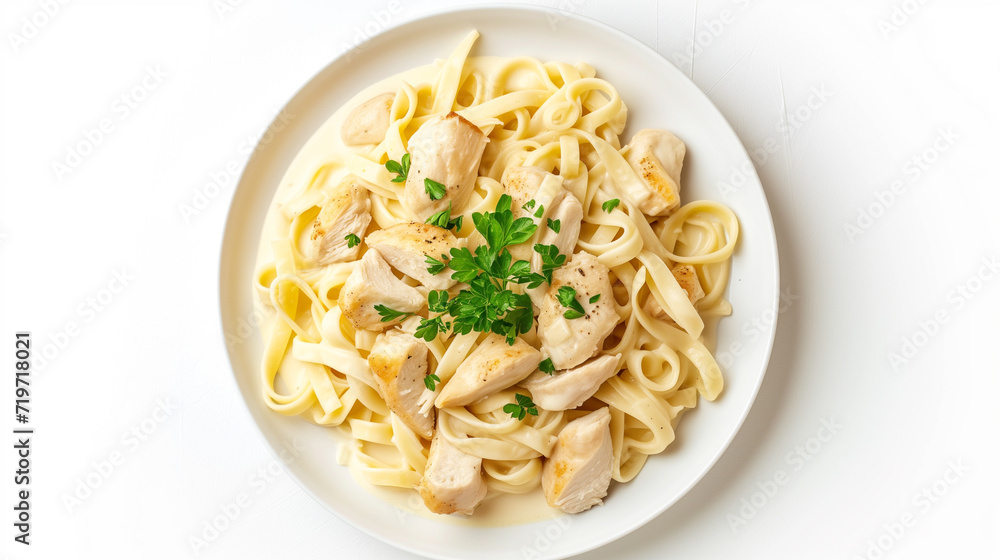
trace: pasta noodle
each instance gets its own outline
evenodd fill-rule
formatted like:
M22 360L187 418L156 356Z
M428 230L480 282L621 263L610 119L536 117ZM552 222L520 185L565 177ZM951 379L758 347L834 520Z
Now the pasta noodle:
M663 452L674 439L674 428L683 412L696 406L700 398L715 400L723 390L723 376L712 354L716 319L732 311L724 296L739 227L735 215L724 205L709 201L689 202L663 217L647 217L617 186L639 180L620 139L627 120L627 108L616 89L588 65L544 62L531 58L469 57L478 33L472 32L445 60L389 78L356 97L362 101L384 91L394 93L384 138L374 143L348 147L323 130L339 130L347 111L340 109L297 157L280 185L268 216L253 284L258 305L269 312L261 369L266 404L276 412L337 429L346 435L342 456L372 485L413 489L420 481L428 460L429 443L391 411L366 360L379 334L354 327L336 302L360 258L318 266L307 253L310 229L331 189L349 173L361 178L368 189L372 221L369 232L413 220L403 203L403 187L384 166L387 160L399 161L409 150L408 139L433 117L453 110L480 128L489 138L468 203L460 211L465 223L456 233L461 238L476 239L472 213L492 211L504 192L501 181L505 168L523 165L537 166L561 178L563 187L579 200L584 212L576 251L587 251L610 270L613 292L606 295L620 318L601 348L601 354L621 354L620 369L577 409L539 412L520 421L502 410L523 387L505 388L476 403L438 409L437 431L459 450L480 458L490 498L532 492L539 487L544 459L551 454L563 426L590 411L609 406L614 480L621 483L634 479L649 456ZM445 385L486 336L476 331L427 341L429 369ZM674 265L692 265L705 295L694 303L671 270ZM421 396L424 410L433 407L433 392ZM537 348L535 328L522 336ZM619 208L607 212L603 205L620 198ZM406 284L423 288L409 278Z

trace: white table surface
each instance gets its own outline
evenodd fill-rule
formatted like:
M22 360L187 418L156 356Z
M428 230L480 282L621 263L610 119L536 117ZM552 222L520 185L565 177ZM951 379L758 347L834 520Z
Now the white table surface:
M631 535L580 558L1000 558L1000 268L1000 181L995 170L1000 154L1000 39L997 2L704 0L648 1L553 0L536 4L567 9L606 22L649 44L685 71L722 111L752 154L773 213L788 304L780 316L773 356L758 399L735 442L701 483L670 510ZM48 344L51 360L33 374L32 546L13 542L14 456L6 435L0 478L2 549L7 558L195 558L192 539L243 494L234 522L197 552L203 558L411 558L343 523L300 490L266 450L234 388L218 324L216 281L221 232L235 181L254 139L301 84L364 34L429 13L449 3L437 1L277 2L250 0L51 2L16 0L0 4L0 238L3 353L12 363L14 331L33 330L37 354ZM13 373L0 382L4 431L13 428ZM89 137L94 147L77 161L66 151ZM88 479L98 485L78 504L67 501Z

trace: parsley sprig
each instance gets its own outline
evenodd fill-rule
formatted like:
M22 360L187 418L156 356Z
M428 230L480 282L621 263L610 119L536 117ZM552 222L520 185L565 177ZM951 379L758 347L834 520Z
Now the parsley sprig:
M383 304L378 304L373 307L377 311L381 318L381 322L388 322L400 318L405 318L412 315L414 313L395 310L390 308Z
M429 373L424 376L424 383L427 388L431 391L436 391L436 383L440 382L440 378L435 374Z
M461 215L453 219L451 218L452 204L450 200L448 206L445 210L435 213L427 219L425 223L448 229L453 229L457 231L461 229L463 221L463 216Z
M455 333L490 332L504 336L509 344L513 344L517 336L531 330L534 318L531 300L527 294L517 293L510 289L512 284L528 284L531 288L551 279L551 269L565 261L565 255L559 255L557 247L536 245L536 251L543 251L538 247L551 247L554 252L544 248L543 263L549 262L548 273L533 273L527 260L514 261L508 247L529 241L538 227L530 217L514 218L511 209L512 198L505 194L500 197L494 212L474 213L472 217L477 231L481 234L485 242L472 251L465 247L451 249L449 263L428 257L426 262L433 267L446 264L453 270L452 279L469 284L469 289L463 290L450 300L446 291L431 292L428 296L429 311L442 314L436 317L422 320L415 334L428 342L450 327ZM446 322L445 315L452 319Z
M506 413L511 415L511 417L521 421L529 414L536 416L538 415L537 405L533 403L530 397L516 392L515 397L516 403L509 403L505 405L502 410Z
M443 198L446 193L446 188L443 184L426 177L424 180L424 188L430 199L435 201Z
M556 369L553 362L552 362L551 358L546 358L538 366L541 371L549 375L553 375L555 373Z
M390 181L394 183L401 183L406 181L410 167L410 153L405 153L402 157L400 162L390 160L385 163L385 167L389 172L398 174Z
M620 199L615 198L604 202L602 205L602 209L607 213L611 213L620 203Z
M345 236L345 240L347 241L348 248L352 248L360 244L361 240L356 234L351 233Z
M564 314L565 319L576 319L585 315L585 311L580 302L576 299L577 293L575 289L569 286L562 286L558 289L556 297L559 303L568 309Z

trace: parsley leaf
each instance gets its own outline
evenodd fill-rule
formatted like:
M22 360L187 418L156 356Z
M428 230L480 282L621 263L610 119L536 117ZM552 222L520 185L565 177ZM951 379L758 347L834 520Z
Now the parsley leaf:
M450 299L445 291L433 291L428 294L428 308L431 312L443 314L435 318L422 320L414 335L429 341L448 328L459 335L474 332L489 332L504 336L508 344L513 344L516 337L532 329L534 316L531 299L527 294L516 293L508 287L510 283L521 284L536 282L536 286L545 281L545 276L532 272L529 262L525 260L515 261L507 247L528 241L535 233L538 227L530 217L514 218L511 210L512 198L508 195L501 195L493 212L473 213L472 217L475 227L485 241L473 251L466 247L451 248L448 256L442 255L442 259L448 259L447 263L428 256L429 271L433 273L445 264L452 270L451 279L470 285ZM553 245L555 257L548 259L551 267L553 259L561 258L560 263L566 260ZM444 315L451 316L451 322L445 322Z
M564 314L565 319L573 319L585 316L585 311L580 303L576 298L577 294L575 289L569 286L561 286L557 292L557 299L559 303L568 309Z
M604 202L602 205L602 209L607 213L611 213L621 202L619 199L615 198Z
M542 260L542 268L541 274L535 273L534 278L528 288L538 287L542 281L552 284L552 272L556 269L560 267L565 263L567 256L559 253L558 247L554 245L549 245L535 244L533 250L541 256Z
M540 205L534 214L535 217L539 218L543 215L544 211L544 205Z
M389 172L398 174L390 181L394 183L401 183L406 180L410 166L410 153L405 153L402 157L400 162L390 160L386 162L385 167Z
M428 255L425 255L426 257L425 263L429 265L427 268L428 273L435 275L443 271L447 267L447 263L438 260Z
M559 219L553 220L550 218L547 219L547 224L549 228L556 233L559 233L561 228L561 224Z
M447 311L448 307L449 293L444 290L431 290L428 295L428 308L430 312L437 313L443 313Z
M398 318L406 318L414 314L411 312L398 311L387 307L386 305L378 304L373 307L377 311L381 318L381 322L386 322L394 320Z
M556 370L551 358L547 358L541 362L538 367L543 372L549 375L553 375Z
M348 248L352 248L360 244L361 240L357 235L351 233L344 237L347 242Z
M450 200L449 202L448 208L434 214L427 219L425 223L447 229L454 229L457 231L461 229L463 221L463 216L461 215L453 219L451 218L452 204Z
M515 397L516 403L508 403L503 408L503 412L511 415L511 417L520 421L524 419L527 413L536 416L539 414L536 406L529 397L516 392Z
M601 294L596 294L590 298L589 303L594 303L598 302L601 296Z
M429 178L425 178L424 183L424 188L431 200L440 200L446 195L446 186Z
M526 210L530 210L534 209L536 202L534 199L529 200L529 201L522 205L522 209Z
M427 388L431 391L436 391L436 383L440 382L440 378L436 374L430 373L424 376L424 383Z

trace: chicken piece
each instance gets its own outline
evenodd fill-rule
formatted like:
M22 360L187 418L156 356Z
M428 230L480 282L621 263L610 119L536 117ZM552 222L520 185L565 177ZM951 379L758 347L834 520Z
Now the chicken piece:
M690 302L694 304L706 295L700 283L695 269L692 265L686 264L676 264L671 268L671 272L680 286L687 294Z
M598 353L604 340L620 320L614 305L609 270L592 255L583 250L572 256L569 262L553 272L551 284L542 299L538 320L538 332L543 353L550 357L556 369L568 369L578 365ZM565 318L564 314L568 309L558 299L559 289L565 286L572 288L576 291L576 299L584 309L584 316L572 319ZM591 303L591 298L601 295L596 302Z
M487 486L482 473L482 458L463 452L452 444L439 431L433 436L428 459L418 490L427 508L434 513L443 514L460 513L471 515L487 493Z
M511 209L515 219L525 216L532 216L534 209L530 212L524 209L523 205L529 201L534 199L543 181L550 173L537 166L517 166L506 168L501 179L501 184L506 194L511 195L512 202Z
M350 146L368 144L376 144L384 141L390 122L390 110L395 98L395 93L385 93L375 97L356 107L348 114L341 128L341 138L344 143Z
M348 246L347 236L352 234L362 239L371 220L371 203L363 180L353 175L348 175L337 185L323 205L313 225L310 240L309 256L320 265L356 260L361 249L360 243L352 247Z
M545 462L542 472L542 486L547 503L568 513L578 513L602 502L602 498L606 496L610 484L613 466L613 453L610 426L611 416L608 408L604 407L568 423L561 431L552 453Z
M681 288L685 290L692 305L696 303L706 295L698 279L696 271L692 265L684 264L676 264L671 268L671 272L677 281ZM647 297L642 307L645 312L655 318L663 320L672 320L666 312L659 304L654 297L650 293Z
M537 243L544 245L555 245L559 250L560 254L569 255L573 253L576 247L581 229L583 214L582 205L576 197L567 192L555 205L547 215L545 223L539 224ZM542 268L542 259L540 254L533 252L531 263L533 271L540 272ZM549 225L550 221L559 229L558 233Z
M458 213L465 207L474 187L482 155L488 139L476 125L454 112L433 118L424 123L410 138L408 144L411 165L405 185L402 202L403 206L420 221L424 221L433 214L445 210L451 201L453 213ZM444 185L446 190L444 197L433 201L425 189L425 179L430 179Z
M368 357L368 364L375 378L379 392L389 408L409 427L417 434L429 440L433 437L435 416L433 407L422 414L419 400L424 390L424 378L428 369L428 347L412 335L397 328L388 332L374 344Z
M521 381L533 372L541 361L541 353L518 336L513 345L508 345L505 337L491 332L484 340L458 367L454 375L439 392L435 404L440 408L468 405Z
M576 367L563 371L558 371L551 375L538 370L521 384L528 389L534 402L543 409L553 411L569 410L579 407L596 392L602 383L617 373L621 354L596 357Z
M541 257L532 250L536 242L541 242L541 237L546 233L550 234L548 244L558 235L546 228L547 220L551 215L564 199L573 198L563 187L563 178L550 173L539 167L528 166L506 168L501 182L506 194L510 195L512 200L511 210L514 218L530 217L539 227L534 237L525 242L508 248L514 260L526 260L532 263L532 272L540 272ZM534 300L539 298L543 291L537 289L529 292ZM531 200L535 204L526 210L523 205ZM577 224L575 236L579 237L579 224ZM569 250L576 246L576 238ZM573 236L573 232L569 231L567 237ZM567 202L568 209L573 202ZM582 220L582 206L580 212Z
M456 283L451 278L452 270L447 268L437 274L429 274L428 269L427 256L432 257L440 261L447 262L441 255L448 255L451 249L464 246L464 240L456 237L450 230L428 224L412 222L397 224L385 229L373 232L366 237L365 242L371 248L376 250L389 264L405 274L419 281L426 287L436 290L446 290Z
M625 159L638 176L639 181L617 185L623 196L645 214L652 216L661 216L668 215L680 205L680 180L686 148L683 142L670 132L653 129L645 129L636 133L631 139Z
M395 277L389 266L377 251L370 250L366 252L357 266L347 278L341 290L338 300L338 304L343 314L355 328L376 331L382 331L399 323L404 316L384 322L374 306L383 305L395 311L413 313L419 311L425 304L425 297L418 291Z

